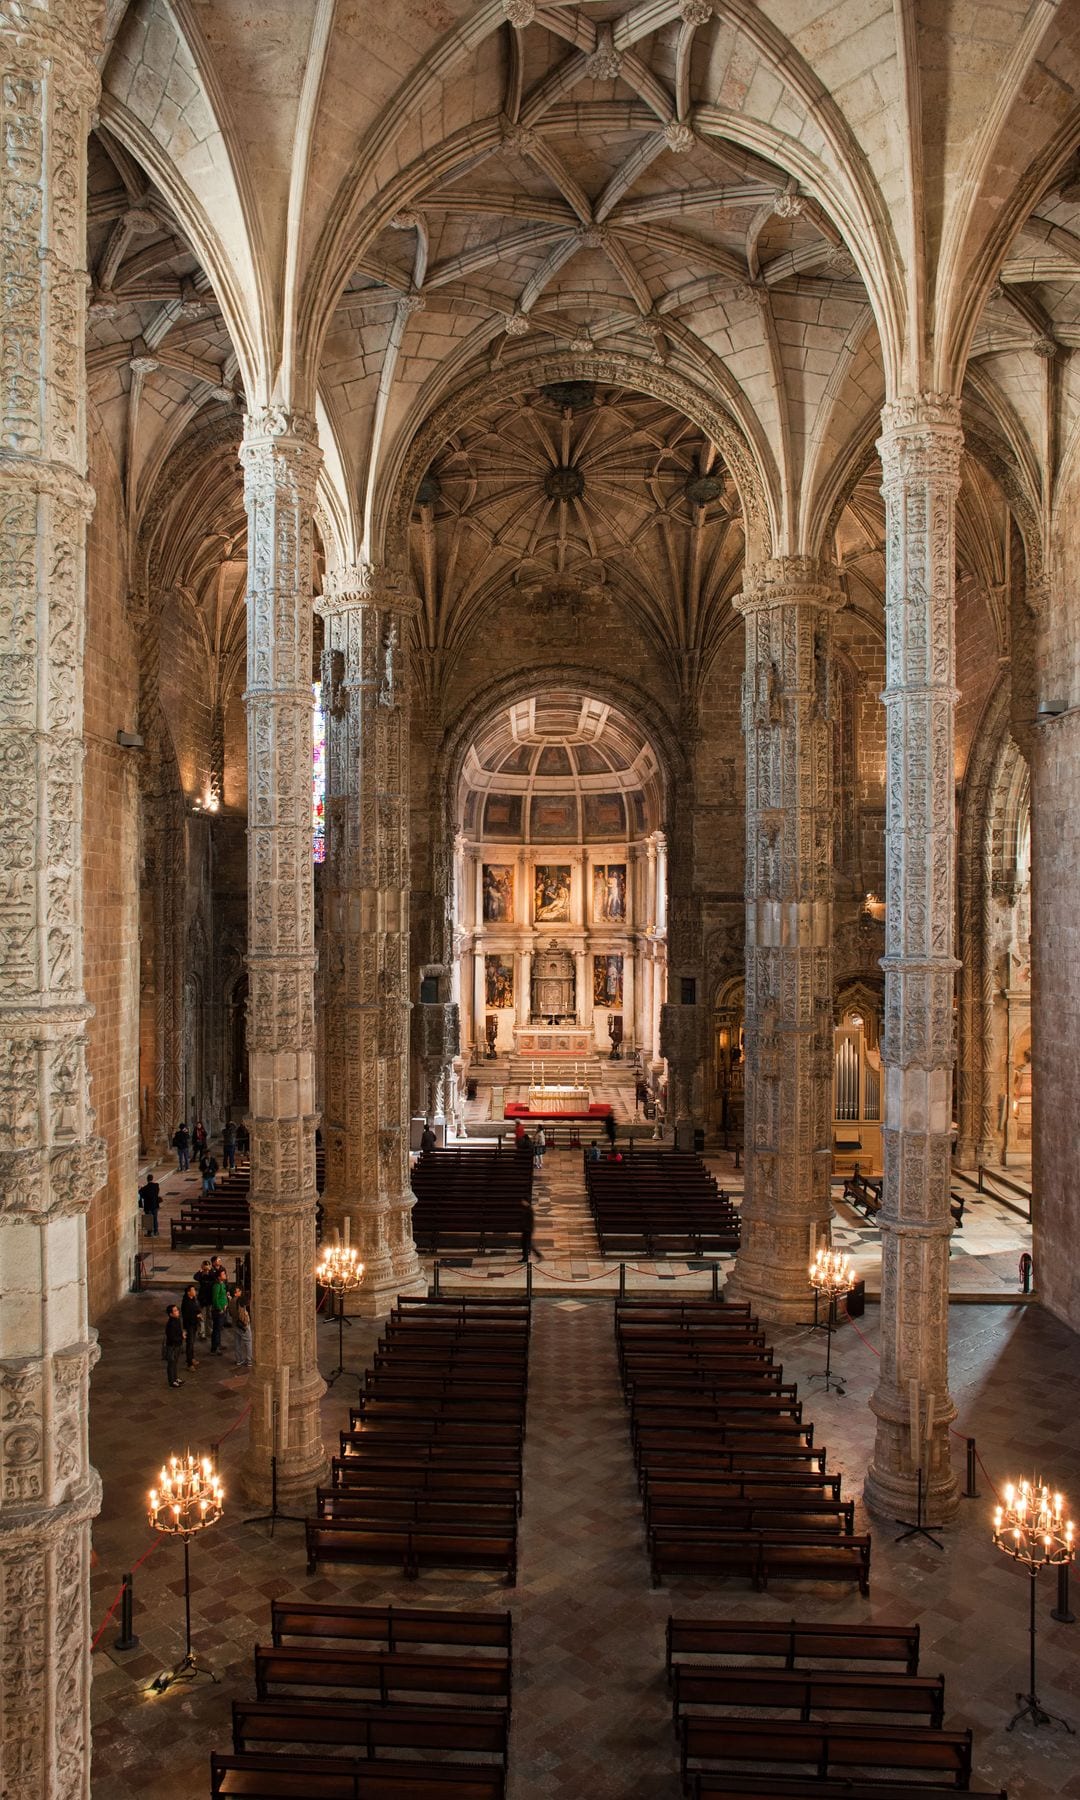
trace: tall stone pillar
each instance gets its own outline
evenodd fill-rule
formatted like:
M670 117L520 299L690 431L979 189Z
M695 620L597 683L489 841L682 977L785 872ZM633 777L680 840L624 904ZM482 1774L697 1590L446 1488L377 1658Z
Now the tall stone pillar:
M88 1460L88 1376L98 1353L87 1319L85 1220L91 1198L106 1179L105 1152L90 1103L82 948L83 676L86 532L94 497L86 478L84 334L85 328L86 139L99 85L94 61L99 10L77 0L52 0L51 5L0 9L0 106L3 116L0 200L4 281L0 334L0 488L3 494L3 554L0 560L0 1305L0 1789L7 1800L73 1800L90 1795L89 1598L90 1521L100 1506L100 1483Z
M868 1505L889 1515L914 1517L916 1468L923 1466L930 1518L940 1522L956 1513L959 1489L950 1465L948 1427L956 1412L948 1390L948 1284L951 1102L952 1098L955 874L954 781L955 646L954 642L955 514L962 443L958 405L949 396L928 393L885 406L880 444L886 512L886 897L885 1020L882 1047L885 1077L880 1367L871 1406L879 1423L865 1491ZM914 1441L909 1421L915 1383L922 1417L933 1407L928 1452Z
M261 1497L268 1489L271 1451L276 1447L279 1496L290 1504L309 1494L325 1462L318 1409L324 1386L317 1367L313 1280L316 1258L314 970L314 910L311 811L312 751L312 523L319 455L313 418L272 406L248 414L241 451L248 521L247 619L249 1087L251 1150L252 1319L254 1340L253 1400L244 1485L250 1497ZM289 1369L287 1419L275 1438L265 1390Z
M328 576L321 605L325 623L323 693L328 696L327 883L325 910L329 997L326 1077L328 1162L325 1201L327 1223L339 1226L346 1214L366 1268L352 1309L368 1317L387 1314L398 1294L427 1291L412 1235L409 1157L409 824L408 635L417 603L404 577L366 564Z
M805 1319L812 1297L807 1275L812 1243L827 1239L831 1209L832 953L832 726L830 708L832 621L841 600L835 570L810 558L790 557L767 562L734 603L745 619L746 643L743 708L747 779L746 826L746 1027L745 1196L742 1209L742 1244L729 1290L753 1302L771 1320Z

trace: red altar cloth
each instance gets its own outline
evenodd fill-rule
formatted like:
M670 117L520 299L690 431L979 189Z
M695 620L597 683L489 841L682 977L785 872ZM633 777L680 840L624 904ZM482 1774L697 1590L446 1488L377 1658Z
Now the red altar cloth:
M511 1119L533 1120L538 1122L543 1120L572 1122L593 1119L602 1119L611 1113L612 1109L608 1103L590 1103L588 1112L560 1112L532 1111L526 1106L519 1103L506 1103L504 1107L504 1118Z

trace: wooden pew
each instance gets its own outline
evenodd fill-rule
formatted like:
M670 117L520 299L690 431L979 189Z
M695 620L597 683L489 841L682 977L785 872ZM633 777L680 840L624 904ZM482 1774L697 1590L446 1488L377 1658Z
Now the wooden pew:
M772 1579L856 1581L863 1596L869 1593L870 1535L808 1530L773 1530L757 1526L743 1530L706 1526L657 1526L652 1528L648 1542L654 1587L660 1585L665 1572L684 1570L699 1573L748 1576L756 1590L764 1590Z
M432 1800L505 1800L505 1771L499 1766L471 1767L450 1763L393 1762L361 1763L352 1760L259 1753L211 1754L211 1794L237 1800L419 1800L430 1793Z
M944 1676L912 1676L880 1671L794 1670L770 1670L759 1667L705 1667L679 1662L673 1667L675 1720L690 1709L737 1707L747 1710L774 1708L795 1711L805 1721L816 1711L896 1713L921 1716L933 1728L942 1728L944 1711Z
M742 1663L751 1657L791 1669L819 1663L854 1662L887 1666L899 1665L908 1676L919 1673L920 1626L905 1628L870 1624L695 1618L672 1615L668 1618L666 1632L666 1661L669 1683L677 1658L738 1657Z
M949 1731L900 1725L713 1718L684 1714L680 1722L681 1762L684 1784L693 1767L705 1763L804 1764L822 1780L849 1767L937 1777L940 1783L965 1790L970 1784L972 1768L972 1731Z
M427 1755L494 1758L505 1765L509 1722L507 1713L454 1707L391 1706L318 1700L287 1701L279 1697L266 1701L232 1701L233 1749L239 1753L258 1745L304 1744L321 1747L347 1748L352 1755L374 1760L387 1751L411 1750Z
M932 1783L887 1782L791 1776L783 1776L706 1772L692 1775L690 1789L691 1800L933 1800L945 1790ZM973 1800L1008 1800L1007 1792L969 1789Z
M286 1639L303 1641L314 1639L374 1644L394 1653L422 1644L429 1651L435 1646L479 1652L484 1649L510 1663L512 1644L512 1614L506 1610L467 1611L448 1609L357 1606L343 1603L276 1600L271 1602L271 1625L273 1646L280 1646Z
M256 1646L254 1652L256 1697L264 1701L283 1690L314 1689L325 1695L338 1690L388 1705L401 1700L443 1705L455 1699L508 1707L511 1689L510 1659L475 1652L454 1655L404 1654L376 1649L367 1650L306 1642L296 1645Z

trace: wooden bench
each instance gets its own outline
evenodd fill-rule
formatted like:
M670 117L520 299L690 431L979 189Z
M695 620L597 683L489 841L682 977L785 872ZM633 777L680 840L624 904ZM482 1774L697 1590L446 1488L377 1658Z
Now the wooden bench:
M943 1790L927 1783L889 1782L803 1777L706 1772L692 1775L690 1788L691 1800L931 1800ZM969 1789L973 1800L1008 1800L1007 1792Z
M300 1744L349 1749L350 1754L372 1760L387 1752L409 1750L441 1756L492 1757L505 1765L509 1722L506 1712L448 1707L400 1706L313 1700L286 1701L279 1697L265 1701L232 1701L233 1750L240 1753L258 1744Z
M684 1570L700 1574L748 1576L756 1590L764 1590L772 1579L856 1581L863 1596L869 1593L870 1535L799 1529L787 1531L758 1527L745 1530L727 1530L719 1526L655 1526L650 1533L648 1546L651 1562L653 1587L660 1585L665 1572Z
M471 1767L451 1763L385 1762L359 1764L352 1760L259 1753L211 1753L211 1794L237 1800L418 1800L429 1793L436 1800L505 1800L505 1772L501 1766Z
M365 1492L389 1494L399 1491L411 1493L438 1492L444 1494L471 1493L481 1484L484 1493L513 1501L519 1514L522 1506L522 1476L519 1464L509 1468L480 1464L474 1459L438 1463L405 1459L374 1461L365 1457L332 1458L331 1471L332 1487L348 1492Z
M396 1522L365 1516L336 1516L329 1522L320 1518L305 1520L307 1571L314 1575L319 1562L381 1563L400 1560L405 1578L417 1580L421 1566L502 1570L506 1586L517 1585L517 1509L512 1503L505 1508L507 1517L489 1525L460 1516L433 1500L425 1517L412 1522Z
M381 1644L389 1653L421 1645L463 1648L470 1651L487 1650L509 1662L511 1656L512 1614L505 1610L464 1611L448 1609L355 1606L342 1603L274 1600L271 1604L272 1643L279 1647L285 1638L342 1640Z
M403 1698L412 1703L426 1695L430 1704L443 1704L455 1698L510 1707L511 1671L509 1658L474 1653L456 1655L402 1654L377 1649L365 1650L305 1642L297 1646L277 1645L254 1647L256 1697L264 1701L282 1689L315 1689L325 1694L338 1689L389 1705Z
M751 1531L759 1528L828 1530L835 1529L848 1536L854 1535L854 1502L792 1492L787 1495L673 1499L646 1493L645 1514L647 1543L653 1526L706 1527L718 1526L725 1529Z
M666 1661L669 1683L678 1657L716 1656L765 1659L766 1663L778 1662L789 1669L820 1662L851 1662L900 1665L908 1676L919 1673L920 1626L905 1628L859 1623L829 1623L789 1621L703 1619L671 1615L666 1626Z
M884 1671L769 1670L758 1667L703 1667L680 1662L673 1667L675 1720L689 1708L739 1707L743 1709L775 1708L796 1711L804 1721L823 1708L832 1712L856 1711L913 1714L924 1717L932 1727L941 1728L944 1714L944 1676L903 1675Z
M669 1470L646 1470L642 1484L646 1500L690 1501L700 1500L707 1504L717 1499L733 1498L766 1499L800 1495L838 1501L841 1495L842 1476L800 1470L753 1474L688 1470L684 1476Z
M884 1770L938 1777L940 1782L959 1789L969 1787L972 1769L972 1735L970 1730L952 1731L899 1725L712 1718L684 1714L680 1721L681 1762L684 1784L692 1765L715 1763L809 1764L820 1780L848 1768Z
M873 1219L882 1207L883 1178L864 1177L857 1163L850 1176L845 1178L843 1186L842 1197L863 1213L869 1219Z
M767 1475L775 1471L787 1472L824 1473L827 1456L826 1449L758 1436L747 1438L743 1433L724 1444L717 1444L712 1435L689 1447L678 1433L674 1443L639 1440L637 1461L639 1484L643 1489L649 1474L672 1473L703 1475L724 1474Z

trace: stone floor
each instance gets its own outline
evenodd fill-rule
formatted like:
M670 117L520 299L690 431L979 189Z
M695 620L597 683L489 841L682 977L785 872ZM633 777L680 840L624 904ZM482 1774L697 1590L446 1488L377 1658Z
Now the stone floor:
M227 1746L230 1697L251 1694L251 1646L267 1636L270 1598L281 1595L512 1608L516 1630L511 1800L675 1800L679 1790L663 1673L663 1628L668 1612L920 1622L924 1671L946 1673L949 1721L974 1727L979 1784L1007 1787L1012 1800L1080 1799L1080 1751L1060 1732L1004 1729L1026 1670L1025 1579L990 1544L991 1483L1022 1473L1043 1474L1080 1503L1080 1449L1072 1403L1080 1371L1080 1341L1037 1308L952 1308L952 1379L960 1433L975 1434L986 1471L939 1552L922 1543L896 1545L892 1523L875 1521L870 1600L841 1589L789 1583L759 1597L732 1581L651 1590L624 1412L617 1384L610 1302L600 1298L538 1298L535 1308L519 1587L510 1591L485 1576L405 1582L392 1571L306 1577L299 1525L244 1527L236 1482L245 1447L246 1376L208 1356L175 1393L167 1389L159 1353L163 1295L149 1292L122 1301L101 1328L102 1356L92 1387L91 1448L104 1479L104 1505L94 1533L93 1617L100 1622L125 1571L153 1544L142 1512L145 1490L168 1450L219 1441L227 1492L226 1519L192 1547L195 1644L222 1679L150 1698L146 1683L182 1651L182 1560L178 1546L162 1542L136 1575L138 1651L114 1651L115 1625L105 1626L94 1660L94 1800L186 1800L208 1791L208 1749ZM820 1392L824 1345L794 1328L775 1337L788 1374L797 1377L831 1461L857 1495L873 1439L867 1400L876 1375L877 1313L872 1307L858 1327L842 1326L832 1359L847 1381L845 1397ZM1045 1703L1080 1722L1080 1627L1052 1624L1050 1583L1039 1592L1040 1690ZM355 1390L343 1379L323 1400L325 1439L332 1443ZM367 1359L375 1328L357 1323L347 1340L346 1362L359 1370ZM320 1327L323 1367L336 1361L336 1335Z

